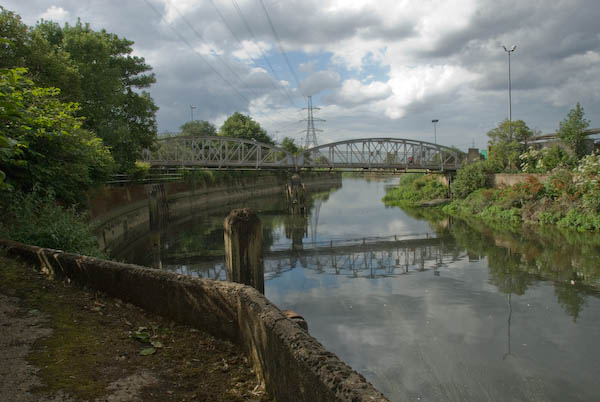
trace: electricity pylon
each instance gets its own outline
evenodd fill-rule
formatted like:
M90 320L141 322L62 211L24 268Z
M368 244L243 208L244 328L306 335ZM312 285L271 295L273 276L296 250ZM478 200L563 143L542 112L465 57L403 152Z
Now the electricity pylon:
M320 110L320 108L314 107L312 105L312 96L307 97L308 104L307 108L303 108L308 111L307 119L301 121L307 121L307 129L301 132L306 132L305 149L309 149L318 145L316 134L316 132L321 132L324 130L316 129L313 122L317 121L326 122L322 119L314 118L313 114L313 110Z

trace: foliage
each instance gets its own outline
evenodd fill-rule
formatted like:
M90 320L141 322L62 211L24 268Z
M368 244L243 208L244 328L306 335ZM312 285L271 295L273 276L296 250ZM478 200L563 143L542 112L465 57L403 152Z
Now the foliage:
M196 137L205 136L216 136L217 132L216 128L212 123L202 120L196 120L184 123L180 128L181 130L180 135L187 136L192 136Z
M506 118L495 128L489 131L487 134L490 139L490 144L510 143L514 141L521 142L525 142L531 139L534 133L523 120L510 121Z
M521 170L526 173L545 173L561 166L567 166L572 162L570 157L561 146L556 144L551 147L545 148L538 150L531 148L526 152L520 155L519 158L521 162Z
M495 128L486 133L490 139L490 152L489 159L496 163L500 164L504 170L513 171L519 168L519 155L525 148L524 144L533 137L534 133L526 124L523 120L510 121L506 119Z
M249 116L236 112L228 118L223 124L220 129L219 135L224 136L241 138L245 139L273 145L275 144L273 140L261 126Z
M18 191L3 193L0 198L0 203L3 213L0 223L0 237L38 246L56 249L86 255L98 257L105 257L98 247L96 238L85 220L85 216L75 210L74 207L66 208L57 204L54 194L36 187L29 194Z
M296 145L294 139L289 137L284 137L281 143L281 147L291 153L295 155L296 154L301 150L299 146Z
M459 198L464 198L477 189L491 187L492 183L492 174L498 170L498 166L492 161L480 161L466 165L458 171L456 177L452 183L451 187L453 196Z
M57 88L42 88L35 86L32 81L23 77L25 69L0 70L0 119L2 123L2 136L0 140L4 147L0 156L0 169L5 172L7 182L24 191L29 191L37 185L50 189L56 194L58 199L69 202L78 202L87 188L107 179L112 170L113 162L108 149L90 132L81 128L83 119L75 116L80 107L76 104L60 102L57 98L60 92Z
M588 155L580 160L578 166L574 169L573 178L573 182L577 190L582 196L582 208L587 211L594 213L600 212L600 154L596 153L597 154Z
M585 153L584 141L586 137L585 135L585 131L589 126L590 121L584 118L584 110L578 102L573 110L572 108L568 113L566 118L561 122L559 124L558 136L561 140L576 156L580 157L584 155Z
M418 203L447 197L447 188L433 175L409 174L404 174L400 179L398 186L387 191L385 196L382 201L387 205L391 205L408 207L417 205Z
M49 21L41 21L36 26L28 28L14 13L2 9L0 15L0 36L9 44L0 47L0 66L5 68L24 67L28 69L28 77L43 87L56 87L61 90L59 96L63 101L80 103L75 115L87 117L82 122L82 127L95 133L110 147L114 158L119 164L121 172L131 168L143 149L152 147L156 138L156 126L155 115L157 108L148 93L138 90L149 87L155 80L154 75L147 73L152 69L142 58L131 55L133 42L102 30L97 32L79 21L73 26L67 24L63 27Z

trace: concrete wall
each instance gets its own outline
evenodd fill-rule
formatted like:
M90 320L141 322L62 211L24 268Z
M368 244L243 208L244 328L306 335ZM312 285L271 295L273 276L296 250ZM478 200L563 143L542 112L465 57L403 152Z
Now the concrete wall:
M535 177L539 181L543 183L550 177L550 174L526 174L522 173L514 174L500 173L502 174L495 174L493 177L493 186L497 188L498 187L505 187L514 185L520 183L524 183L528 177Z
M284 194L285 177L274 175L255 176L215 185L207 185L191 182L172 182L160 184L134 185L123 187L105 187L90 194L90 214L92 226L99 241L100 248L104 250L109 249L117 253L126 244L150 231L151 201L151 195L156 186L160 186L170 219L174 220L191 215L196 211L219 207L245 199L273 194ZM322 172L303 176L302 180L310 191L341 185L341 173Z
M0 239L0 246L9 256L21 258L57 278L67 279L79 285L100 291L181 323L193 326L217 337L227 339L242 345L246 350L260 378L265 384L268 392L276 402L382 402L388 400L361 376L344 363L288 318L255 289L240 284L195 278L133 265L113 262L31 246Z

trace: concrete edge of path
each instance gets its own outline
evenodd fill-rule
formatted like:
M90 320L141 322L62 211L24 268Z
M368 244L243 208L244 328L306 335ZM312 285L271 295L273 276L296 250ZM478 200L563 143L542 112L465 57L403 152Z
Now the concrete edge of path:
M103 292L175 321L198 328L216 337L232 341L243 346L251 360L260 380L264 382L268 393L278 402L327 402L331 401L350 402L382 402L388 400L360 375L283 314L279 309L255 289L241 284L196 278L134 265L104 260L28 245L6 240L0 240L0 246L8 257L18 257L53 277Z

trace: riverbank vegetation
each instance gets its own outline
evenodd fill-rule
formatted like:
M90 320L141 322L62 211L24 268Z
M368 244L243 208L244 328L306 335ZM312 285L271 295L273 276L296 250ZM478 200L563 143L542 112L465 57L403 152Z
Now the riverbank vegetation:
M383 202L388 206L414 207L424 202L439 199L445 199L448 194L448 190L445 185L440 182L438 177L431 175L416 174L412 173L407 173L400 177L398 186L389 189L383 199Z
M593 151L593 142L585 139L589 122L584 116L584 109L578 103L559 125L557 142L548 147L537 149L528 145L535 133L521 120L513 122L504 121L496 128L488 132L490 149L489 159L468 164L459 170L451 186L454 201L442 208L446 213L463 217L475 217L491 224L514 225L528 224L551 225L582 231L600 231L600 154ZM388 191L384 200L387 205L414 206L428 199L438 198L427 184L428 176L422 175L417 178L401 178L399 187ZM500 173L544 174L526 176L525 180L511 186L494 188L494 175Z

